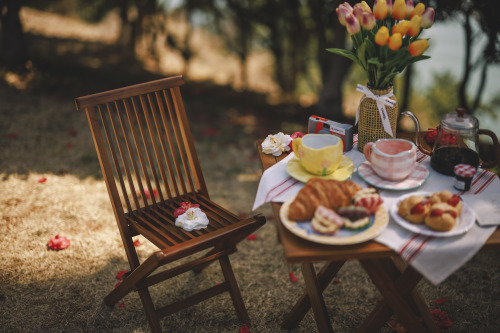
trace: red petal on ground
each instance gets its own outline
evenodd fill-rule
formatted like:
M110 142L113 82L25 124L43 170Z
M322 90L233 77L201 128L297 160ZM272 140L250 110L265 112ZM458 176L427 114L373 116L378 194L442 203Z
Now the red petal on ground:
M444 304L447 300L447 298L445 297L443 297L435 301L436 306L437 305Z
M47 178L45 177L41 177L36 181L39 183L45 183L47 180Z
M334 284L338 284L340 282L339 279L335 278L334 277L333 282Z
M248 240L252 241L257 239L257 235L256 234L252 234L248 236L247 239Z
M137 247L141 245L140 240L138 239L133 242L133 243L135 247Z
M70 246L70 242L67 238L62 236L56 235L50 239L47 245L50 249L55 250L60 250L65 249Z
M430 311L431 314L437 326L440 328L452 327L453 324L446 313L436 309Z
M299 278L295 277L294 272L290 272L289 275L290 281L292 282L296 282L299 280L297 279Z
M74 137L78 135L78 131L75 129L72 129L68 130L67 134L70 136Z
M212 136L215 137L220 135L220 130L215 128L207 128L202 131L202 135L206 137Z
M117 282L114 286L115 289L117 287L123 282L119 281L121 282Z
M125 307L125 303L123 302L122 302L117 305L120 307Z
M243 325L245 326L241 326L240 329L240 333L249 333L250 331L247 325Z
M123 270L121 271L116 274L116 278L120 280L123 280L124 273L125 274L129 271L125 270Z

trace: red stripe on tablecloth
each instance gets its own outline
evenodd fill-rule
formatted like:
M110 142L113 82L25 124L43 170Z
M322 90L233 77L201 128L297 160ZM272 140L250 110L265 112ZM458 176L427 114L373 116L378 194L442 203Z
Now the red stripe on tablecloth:
M419 236L418 234L413 234L412 238L409 240L408 241L399 252L399 255L402 256L404 251L406 250L409 245L413 242L413 240Z
M406 259L408 263L412 263L411 262L415 257L418 253L419 254L425 245L429 240L433 239L433 237L431 236L427 236L421 243L415 251Z
M487 173L490 173L489 177L480 188L475 191L474 194L478 194L485 190L491 183L492 183L496 176L494 173L490 172Z
M289 189L298 183L300 182L297 180L294 181L294 182L280 192L275 195L271 198L270 197L270 201L272 201L277 197L288 190Z
M280 187L286 183L290 180L294 179L290 176L288 177L280 183L271 188L269 192L267 194L265 200L265 202L269 202L269 196L272 195L273 191L277 190ZM296 183L295 181L294 185ZM280 193L282 193L281 191ZM275 195L274 197L276 197Z

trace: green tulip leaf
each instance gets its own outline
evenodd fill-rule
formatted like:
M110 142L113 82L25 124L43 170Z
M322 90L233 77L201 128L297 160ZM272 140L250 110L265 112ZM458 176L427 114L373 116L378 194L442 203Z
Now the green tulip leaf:
M335 48L328 48L327 51L333 53L346 57L352 60L357 63L359 63L359 61L356 55L352 52L347 50Z

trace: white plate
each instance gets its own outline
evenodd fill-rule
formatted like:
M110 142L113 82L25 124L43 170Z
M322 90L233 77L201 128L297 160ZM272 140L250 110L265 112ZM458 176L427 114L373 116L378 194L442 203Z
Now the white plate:
M419 163L416 163L415 167L408 177L403 180L399 181L392 181L384 179L377 175L371 166L370 162L366 161L359 166L357 171L359 175L364 181L373 186L381 189L390 190L398 190L402 191L414 189L419 187L426 181L429 176L429 172L427 168Z
M462 211L457 220L457 223L454 228L449 231L434 231L424 224L414 224L407 221L397 213L399 204L404 199L412 195L430 196L433 193L427 192L414 192L400 197L397 202L394 202L390 209L390 213L395 222L404 228L418 234L437 237L450 237L460 235L467 232L474 224L475 220L475 215L472 209L462 200Z
M370 224L366 229L360 230L339 229L335 235L325 235L312 230L311 225L311 221L297 222L293 221L288 218L290 204L291 204L296 197L292 197L283 204L280 210L280 219L287 230L304 239L318 243L332 245L348 245L361 243L372 239L379 235L386 227L388 223L389 216L385 208L380 206L376 213L372 215Z

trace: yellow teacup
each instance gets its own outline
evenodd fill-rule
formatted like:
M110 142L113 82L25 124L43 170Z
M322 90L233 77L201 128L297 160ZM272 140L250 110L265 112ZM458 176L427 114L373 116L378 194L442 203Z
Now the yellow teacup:
M341 162L343 154L343 147L342 140L336 136L328 134L308 134L301 138L295 138L293 141L293 150L297 158L299 158L300 162L304 169L310 173L320 176L325 176L334 172Z

